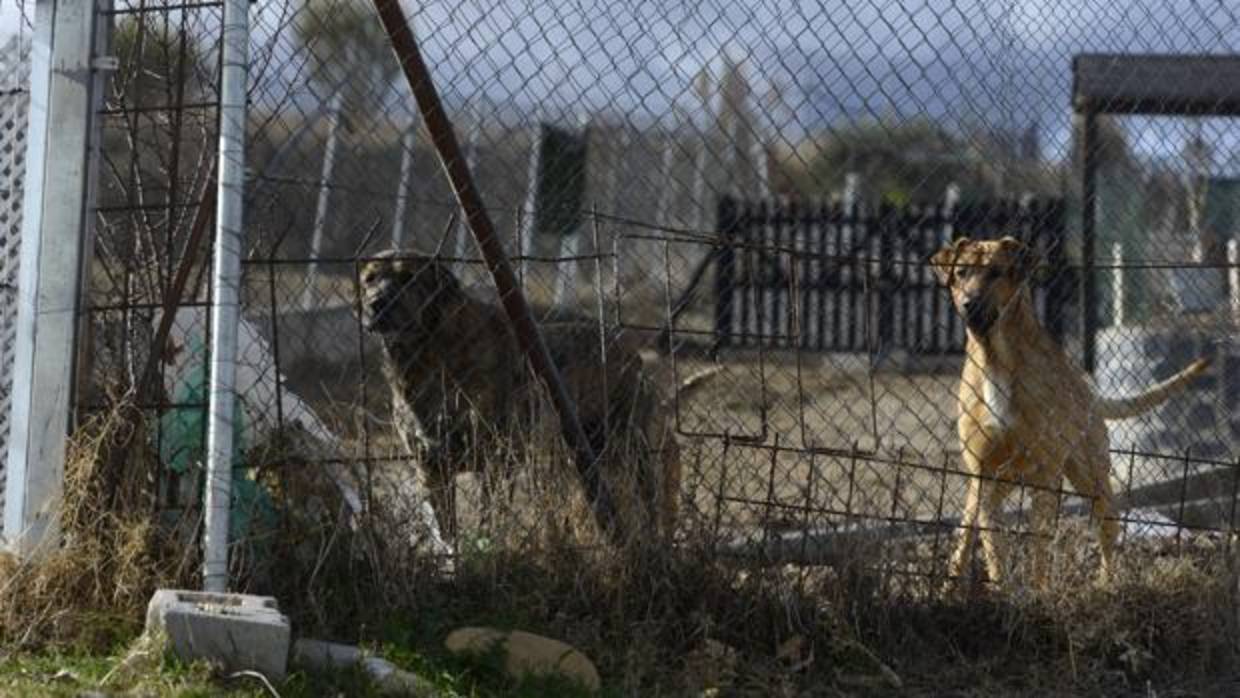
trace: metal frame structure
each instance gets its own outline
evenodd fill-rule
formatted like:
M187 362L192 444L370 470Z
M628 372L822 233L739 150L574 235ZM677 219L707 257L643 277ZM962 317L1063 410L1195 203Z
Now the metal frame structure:
M1082 275L1083 362L1086 370L1092 373L1096 362L1096 332L1099 327L1097 281L1094 276L1096 254L1097 182L1099 163L1097 117L1103 115L1190 116L1240 116L1240 56L1190 55L1079 54L1073 58L1072 106L1074 113L1081 116L1082 188Z

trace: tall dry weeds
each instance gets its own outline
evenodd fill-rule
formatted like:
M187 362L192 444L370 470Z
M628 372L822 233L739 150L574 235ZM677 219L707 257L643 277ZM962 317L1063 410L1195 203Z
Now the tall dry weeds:
M54 525L59 534L21 560L8 556L0 567L0 644L10 650L57 646L91 650L109 649L140 630L148 597L160 586L193 585L196 572L197 550L178 541L173 532L161 529L156 520L155 489L158 459L143 431L146 424L127 402L121 401L115 408L87 419L76 431L68 444L61 506Z

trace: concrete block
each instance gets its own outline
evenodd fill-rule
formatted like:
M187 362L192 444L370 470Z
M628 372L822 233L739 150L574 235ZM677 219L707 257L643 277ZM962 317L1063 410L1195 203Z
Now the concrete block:
M278 609L275 598L240 594L219 594L194 591L162 589L155 593L148 605L145 631L152 637L162 634L167 640L168 648L184 661L204 660L221 665L226 671L255 670L274 682L282 680L286 674L291 638L289 621Z

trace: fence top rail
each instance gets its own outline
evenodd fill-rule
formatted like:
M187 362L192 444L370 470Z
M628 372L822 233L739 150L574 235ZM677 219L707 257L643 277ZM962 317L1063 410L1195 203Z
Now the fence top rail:
M1240 55L1079 54L1073 58L1073 109L1078 112L1129 114L1240 116Z
M876 228L897 238L918 239L917 233L926 229L952 226L952 237L974 236L989 237L1006 234L1028 239L1061 237L1066 220L1064 201L1052 198L1021 201L1006 199L989 202L975 202L951 207L935 204L910 204L898 206L886 203L873 207L858 206L848 211L838 202L799 203L794 201L740 200L726 198L722 203L721 212L728 211L720 221L720 230L745 233L764 226L815 225L854 225L864 229Z
M1004 198L985 201L968 201L950 205L943 203L918 203L896 204L886 201L876 204L859 202L850 207L839 201L818 199L771 198L746 199L724 196L723 206L731 206L737 215L745 219L779 218L784 219L806 218L816 220L824 218L855 219L871 219L877 217L901 217L911 219L936 218L956 222L962 219L977 218L985 219L1006 217L1021 218L1037 218L1061 212L1065 206L1061 198L1043 197L1022 199Z

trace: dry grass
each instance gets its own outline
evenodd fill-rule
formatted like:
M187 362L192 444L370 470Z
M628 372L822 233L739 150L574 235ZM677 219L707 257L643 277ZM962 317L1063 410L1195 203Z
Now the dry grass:
M93 418L79 429L68 447L62 505L57 524L62 537L59 545L42 549L19 562L9 558L0 568L0 645L11 651L51 645L105 650L140 630L147 600L157 587L193 584L198 559L194 545L179 544L176 533L157 527L151 483L156 472L156 458L140 431L145 425L125 406Z
M434 668L446 631L465 623L517 627L566 639L596 660L612 695L686 695L717 688L721 695L1234 695L1238 664L1236 582L1228 540L1189 536L1178 545L1155 541L1128 541L1115 579L1105 586L1092 581L1093 537L1084 525L1066 524L1055 547L1063 554L1052 591L977 589L966 595L942 595L905 571L920 567L889 564L895 554L862 547L835 567L765 566L724 560L713 553L712 529L689 516L676 549L640 546L621 554L599 543L561 448L525 449L525 460L497 465L504 496L490 514L470 507L452 572L446 575L438 561L410 543L410 516L395 496L373 496L368 513L352 526L342 517L338 499L317 468L307 467L294 444L270 444L250 455L276 505L279 521L240 544L233 562L238 588L277 595L299 634L385 645L414 666ZM70 646L107 649L138 631L148 594L159 585L193 585L198 551L176 532L157 527L151 490L155 462L142 434L130 434L124 409L85 425L73 441L62 518L64 545L20 565L9 560L0 570L0 643L7 649ZM376 495L388 464L361 475Z

